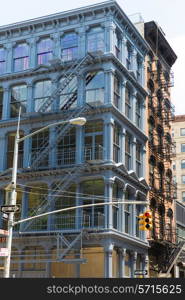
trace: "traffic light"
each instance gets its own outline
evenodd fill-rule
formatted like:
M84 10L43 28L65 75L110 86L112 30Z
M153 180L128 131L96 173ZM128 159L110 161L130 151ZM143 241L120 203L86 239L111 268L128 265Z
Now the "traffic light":
M143 213L144 214L139 215L139 230L151 230L152 228L152 216L150 211L147 211Z

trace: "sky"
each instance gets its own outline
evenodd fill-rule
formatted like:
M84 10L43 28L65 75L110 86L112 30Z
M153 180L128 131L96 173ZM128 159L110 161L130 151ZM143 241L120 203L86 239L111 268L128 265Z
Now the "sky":
M175 106L175 114L185 114L185 99L183 87L184 81L183 83L185 67L185 18L184 14L185 8L185 0L120 0L117 1L127 15L130 16L136 13L140 13L145 22L153 20L157 22L164 32L169 43L177 55L179 57L173 67L175 85L172 89L172 101ZM0 26L35 18L80 7L103 2L99 0L72 0L68 1L60 0L33 0L29 1L23 0L7 0L1 2L0 19Z

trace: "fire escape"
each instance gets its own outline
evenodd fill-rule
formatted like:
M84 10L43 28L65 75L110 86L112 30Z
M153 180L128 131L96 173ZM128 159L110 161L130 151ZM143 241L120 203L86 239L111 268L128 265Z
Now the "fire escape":
M172 140L170 132L171 128L171 122L174 117L174 108L171 103L169 90L173 85L173 74L163 68L156 55L155 58L148 68L148 87L150 92L148 104L148 109L149 139L148 143L149 149L149 165L150 167L149 182L151 188L149 193L151 210L153 211L153 217L154 223L150 238L151 248L151 254L157 258L157 266L156 261L151 263L151 270L156 271L160 274L165 272L168 275L175 263L182 250L183 245L177 242L177 235L171 224L166 224L166 216L167 212L165 211L166 205L172 203L176 194L176 185L172 182L171 160L175 146ZM173 219L173 210L168 209L169 213L168 217Z
M74 80L74 78L80 74L84 67L94 63L97 57L101 55L100 51L97 52L89 53L79 61L75 61L62 75L63 80L59 87L54 90L44 103L38 108L38 114L44 114L50 112L51 106L62 94L66 95L58 110L64 112L64 117L66 116L65 111L70 111L66 118L70 119L78 117L94 108L87 103L74 109L72 106L77 99L77 86ZM78 252L76 259L68 259L68 263L82 263L84 260L81 255L82 243L82 238L87 235L86 229L85 229L88 220L84 220L83 215L81 218L81 224L79 230L70 234L65 232L56 232L54 224L50 224L50 229L44 228L43 234L52 234L54 238L57 233L57 256L54 261L65 261L67 256L70 254L71 250ZM67 190L75 179L81 175L84 170L89 168L88 162L73 166L68 170L66 172L56 184L53 190L48 196L44 196L41 204L33 209L29 216L35 216L51 210L54 206L58 196L61 195L61 192ZM49 154L56 146L70 129L71 125L68 123L62 127L58 125L55 129L55 141L51 144L48 139L43 142L38 151L33 152L30 160L29 167L30 172L42 169L44 161L46 161ZM42 232L33 229L37 223L34 219L21 225L19 232L19 237L22 238L22 242L24 243L24 238L28 233L34 236L42 235ZM93 72L86 76L86 85L93 79L97 72ZM47 170L53 170L53 165L48 163ZM52 261L51 257L45 257L42 258L47 261ZM68 87L68 93L64 90ZM75 221L73 225L75 230Z

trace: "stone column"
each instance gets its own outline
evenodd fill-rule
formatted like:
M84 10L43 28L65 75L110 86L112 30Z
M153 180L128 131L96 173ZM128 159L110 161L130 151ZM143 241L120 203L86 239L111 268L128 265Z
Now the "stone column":
M119 249L119 278L124 278L125 274L125 260L126 252L126 248L121 248L123 249Z
M30 41L30 68L35 68L37 65L37 49L36 38L32 38Z
M10 44L7 44L7 73L11 73L13 69L13 50L12 46L14 45Z
M113 263L112 258L114 245L111 243L107 245L104 248L104 278L112 278L113 276Z
M33 94L34 94L33 91L33 85L30 83L28 83L27 86L27 112L30 113L28 112L32 112L34 111L34 107Z
M121 143L121 161L123 164L124 166L125 164L125 138L126 132L125 128L122 128Z
M127 52L127 40L125 34L122 38L122 62L124 66L126 66L126 62Z
M9 116L10 112L10 89L7 87L3 87L3 107L2 116L2 120L6 120Z
M58 145L56 141L56 132L55 127L51 127L49 130L49 143L48 147L50 147L51 145L51 148L49 152L49 158L48 165L51 167L56 167L58 165L57 160L57 145ZM54 146L55 144L55 147L52 147Z
M106 52L110 52L114 53L115 51L114 45L115 46L114 40L114 36L116 27L113 21L111 16L109 16L107 21L106 23L105 36Z
M30 138L26 138L23 143L24 143L23 146L24 144L23 149L23 168L27 168L31 166L31 142ZM24 136L28 135L30 133L28 129L25 129L24 132Z
M112 205L105 205L105 228L112 229L113 227L113 212ZM112 198L113 188L114 181L111 178L107 178L105 181L105 191L104 193L105 197L105 201L108 202L112 202Z
M132 171L133 169L136 173L136 139L134 136L132 143Z
M104 71L105 77L105 84L104 99L104 103L106 104L110 104L112 103L113 105L114 99L114 70L112 69L108 69Z
M84 142L84 130L83 126L78 126L76 129L76 164L82 164L80 163L84 162L85 158L84 152L85 154L84 145L85 147Z
M114 120L110 117L112 116L107 116L109 117L104 120L104 140L105 156L105 160L109 161L107 162L112 162L113 160L113 142Z
M142 270L146 270L147 272L147 274L142 276L144 277L142 278L148 278L149 276L149 259L148 254L143 254L142 257Z
M82 22L82 25L78 30L78 56L80 58L84 57L86 53L86 34L85 27Z
M136 269L137 254L137 252L133 251L132 254L132 259L131 257L132 262L131 269L131 278L136 278L136 274L135 276L134 273Z

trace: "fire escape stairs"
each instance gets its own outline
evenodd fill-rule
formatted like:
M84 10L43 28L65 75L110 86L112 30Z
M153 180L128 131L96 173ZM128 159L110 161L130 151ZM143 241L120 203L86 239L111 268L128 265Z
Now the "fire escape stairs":
M29 217L39 215L43 213L48 211L50 209L51 205L54 205L59 195L61 195L61 192L67 190L67 189L71 184L80 174L84 169L88 167L88 164L86 163L87 164L77 165L71 170L63 177L62 181L58 182L55 186L54 191L53 189L49 195L50 196L44 196L44 198L40 205L34 210L32 212ZM31 225L34 221L34 219L33 219L28 222L25 225L23 230L20 230L25 232Z
M165 263L165 267L163 267L159 274L159 277L167 277L165 278L169 277L171 271L173 267L176 263L180 255L184 249L185 241L180 241L177 246L178 247L174 247L169 258L168 262Z

